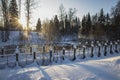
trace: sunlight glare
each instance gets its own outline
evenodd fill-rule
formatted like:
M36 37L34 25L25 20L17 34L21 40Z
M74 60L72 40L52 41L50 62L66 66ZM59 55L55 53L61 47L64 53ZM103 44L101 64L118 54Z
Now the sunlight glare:
M20 18L19 21L20 24L22 25L23 29L26 29L26 20L22 18Z

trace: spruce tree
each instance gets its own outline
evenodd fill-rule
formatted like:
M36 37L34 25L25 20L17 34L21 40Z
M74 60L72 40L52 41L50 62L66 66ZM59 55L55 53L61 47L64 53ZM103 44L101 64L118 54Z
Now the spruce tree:
M19 29L17 28L21 26L20 25L18 21L19 16L18 15L18 6L16 0L11 0L9 7L9 11L10 19L10 28L14 30Z
M86 29L87 33L86 31L87 35L89 35L91 29L91 25L92 25L90 13L88 13L87 18L86 25L86 27L87 31Z
M59 21L57 15L55 15L54 22L54 32L56 40L57 40L58 36L60 36L60 30Z
M84 15L82 19L82 25L81 34L84 35L86 34L86 16Z
M105 18L103 8L102 8L100 12L100 14L98 20L100 24L104 24L105 20Z
M111 11L112 17L112 25L111 30L113 35L112 38L116 39L120 39L120 26L119 28L120 24L120 0L119 0L116 5L116 6L112 8L112 13Z
M108 34L108 33L110 29L110 18L109 13L107 13L105 19L105 30L107 34Z
M41 22L40 17L37 22L36 29L36 31L41 31Z
M11 0L9 8L10 17L13 18L18 18L18 6L16 0Z
M66 34L70 34L70 21L68 19L67 14L65 18L65 23L64 28L65 26L65 32Z

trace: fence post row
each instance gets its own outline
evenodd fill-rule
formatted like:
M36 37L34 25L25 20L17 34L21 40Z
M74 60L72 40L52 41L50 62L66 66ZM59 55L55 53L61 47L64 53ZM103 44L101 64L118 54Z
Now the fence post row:
M97 53L98 53L97 56L100 57L102 53L102 49L101 49L103 46L103 54L105 57L108 53L108 49L109 51L109 53L112 54L115 52L115 53L119 53L119 49L120 45L119 39L118 41L112 41L114 42L111 41L107 42L109 41L103 42L101 42L101 43L97 41L96 44L92 41L90 46L87 41L85 44L86 45L81 46L83 45L80 43L79 42L79 47L82 46L82 56L81 57L82 59L86 58L86 53L88 47L90 50L90 57L94 57L95 46L97 45L97 50L98 48ZM53 56L54 56L53 53L57 51L53 50L55 49L55 46L50 46L49 52L49 56L48 60L49 64L52 63L53 59L54 59ZM77 58L76 53L77 49L77 45L73 45L73 50L72 61L76 60L76 56ZM15 55L16 57L15 58L18 63L19 61L20 54L18 53L20 53L19 49L21 49L17 46L15 53L17 53ZM32 46L30 46L30 53L32 53L33 52L33 56L31 57L35 60L34 61L37 59L36 52L35 50L34 53L32 49ZM66 51L65 46L63 46L62 51L61 55L62 53L62 58L64 61L65 57L65 49ZM4 47L2 47L1 50L2 57L4 57L5 51ZM43 49L43 55L45 52L45 46L43 46L42 51ZM58 53L57 55L59 55ZM42 57L44 58L44 56ZM42 59L44 60L46 59ZM8 60L7 62L9 62Z

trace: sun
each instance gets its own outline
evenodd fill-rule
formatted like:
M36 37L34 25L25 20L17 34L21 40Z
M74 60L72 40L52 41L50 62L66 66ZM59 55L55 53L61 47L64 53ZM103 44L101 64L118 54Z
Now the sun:
M23 18L21 18L18 20L21 25L22 25L23 29L26 29L26 20Z

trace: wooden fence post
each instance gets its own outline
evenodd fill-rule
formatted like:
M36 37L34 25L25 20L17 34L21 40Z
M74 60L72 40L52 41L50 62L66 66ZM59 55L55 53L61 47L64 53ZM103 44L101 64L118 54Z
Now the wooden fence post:
M4 57L4 48L2 46L2 57Z
M36 52L33 53L34 58L34 62L36 59Z
M50 63L52 63L52 50L50 50Z
M108 55L107 54L107 43L104 43L104 56Z
M116 41L115 43L115 52L118 53L119 53L117 47L118 47L118 43Z
M64 61L65 53L65 48L63 46L63 59Z
M110 42L110 54L113 54L112 47L113 43L112 45L112 42Z
M91 55L89 56L93 57L95 55L93 53L94 49L94 45L92 43L91 48Z
M120 40L117 40L118 44L118 52L120 52Z
M83 59L85 59L85 50L86 50L84 45L83 48Z
M100 42L98 45L98 56L99 58L101 56L100 49L101 51L100 46Z
M74 52L73 57L73 61L76 60L76 48L77 48L75 44L74 46Z
M52 53L53 49L51 45L50 50L50 63L52 63Z
M32 47L30 45L30 53L32 53Z
M19 60L18 57L19 59L19 54L17 52L16 54L16 59L17 63Z

